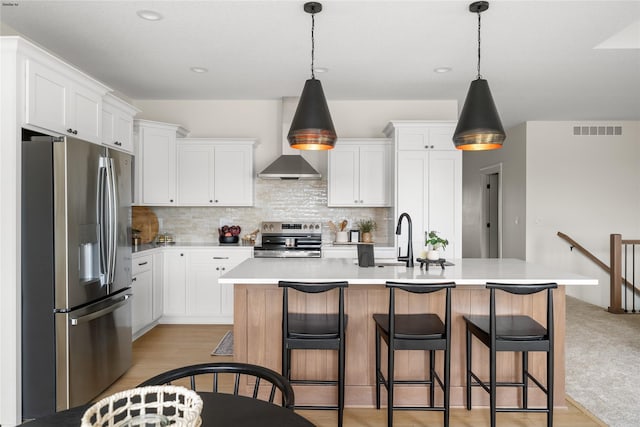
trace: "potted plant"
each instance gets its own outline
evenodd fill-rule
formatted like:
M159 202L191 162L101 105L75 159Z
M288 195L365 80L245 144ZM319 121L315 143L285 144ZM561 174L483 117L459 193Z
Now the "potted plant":
M368 219L363 219L359 220L356 224L361 232L361 236L362 242L369 243L373 242L371 232L376 230L377 226L376 222L371 218L366 218Z
M430 231L427 235L425 241L425 246L427 246L427 256L426 254L428 260L439 260L441 256L440 248L443 252L448 244L448 240L440 237L437 231Z

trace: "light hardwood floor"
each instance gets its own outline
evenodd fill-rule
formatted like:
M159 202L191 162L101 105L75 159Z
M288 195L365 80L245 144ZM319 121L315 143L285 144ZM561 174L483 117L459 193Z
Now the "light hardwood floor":
M133 387L154 375L179 366L216 361L232 361L232 356L211 356L210 354L225 332L233 328L229 325L159 325L133 343L133 367L98 398ZM555 409L554 427L592 427L605 425L568 400L566 409ZM350 427L365 427L386 426L386 409L346 408L344 425ZM452 408L450 423L451 427L476 427L489 426L489 414L487 408L478 408L471 411L461 408ZM442 414L416 411L396 411L394 415L394 426L402 427L433 425L442 425ZM497 415L500 427L530 427L546 425L546 416L542 414L502 413ZM317 425L323 427L332 427L336 425L336 411L296 411Z

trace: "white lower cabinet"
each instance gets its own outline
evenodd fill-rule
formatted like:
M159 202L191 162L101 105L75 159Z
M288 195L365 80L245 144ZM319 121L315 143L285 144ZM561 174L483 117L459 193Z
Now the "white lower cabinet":
M132 259L132 313L132 332L135 339L144 333L154 320L153 315L153 255L139 255L133 254Z
M171 249L165 250L165 276L164 293L165 299L162 323L193 323L224 324L233 323L233 287L229 285L220 285L217 280L220 276L252 256L252 249L239 247L227 248L220 247L207 249Z

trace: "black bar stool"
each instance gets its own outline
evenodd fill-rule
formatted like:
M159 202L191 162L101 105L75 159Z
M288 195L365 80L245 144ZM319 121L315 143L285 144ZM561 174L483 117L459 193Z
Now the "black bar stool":
M496 427L496 412L547 412L547 426L551 427L553 423L553 383L554 367L553 296L552 290L558 287L557 283L525 284L516 284L486 283L486 287L490 290L490 315L464 315L466 326L466 358L467 384L466 389L468 410L472 408L471 391L473 386L480 386L490 394L491 427ZM547 290L546 328L527 315L496 315L495 289L518 295L530 295ZM500 351L522 352L522 376L520 382L496 382L496 353ZM490 376L488 385L472 372L472 335L476 336L490 351ZM522 408L496 408L496 386L507 386L520 388L522 392ZM528 371L528 355L529 351L547 352L547 372L546 387ZM528 408L528 383L529 379L547 395L547 408Z
M420 283L386 282L386 287L390 289L389 314L373 314L376 327L375 345L376 349L376 408L380 410L380 395L381 385L386 386L388 401L388 427L393 426L393 410L417 410L440 411L444 412L444 427L449 426L450 389L449 385L450 375L451 317L451 289L455 287L455 282L439 283ZM395 289L414 293L425 294L445 290L446 296L446 303L444 309L444 323L438 314L431 313L421 314L395 314ZM427 380L394 380L394 350L424 350L429 351L429 363ZM394 406L393 402L394 390L394 384L426 384L429 388L429 406ZM444 350L444 378L440 378L435 369L435 350ZM383 375L381 369L381 338L386 342L388 350L388 356L387 379ZM443 406L435 406L435 383L436 381L444 393Z
M344 403L345 353L345 333L347 318L344 312L344 289L348 287L348 281L319 283L279 281L279 287L283 288L282 354L282 374L293 384L309 384L338 385L338 402L336 406L294 406L298 409L338 409L338 426L341 427L343 423ZM291 379L291 353L292 349L334 349L338 351L338 380L321 380ZM288 296L289 288L306 293L320 293L338 289L339 295L338 301L337 314L293 313L289 311Z

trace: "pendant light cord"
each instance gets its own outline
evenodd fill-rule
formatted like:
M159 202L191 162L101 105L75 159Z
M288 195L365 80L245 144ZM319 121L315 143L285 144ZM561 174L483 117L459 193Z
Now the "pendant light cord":
M311 35L311 73L312 79L315 79L314 63L315 43L314 35L315 21L315 13L310 14L312 18Z
M479 11L477 12L478 16L478 53L477 74L477 79L481 79L482 78L481 73L481 69L480 65L481 59L481 12Z

